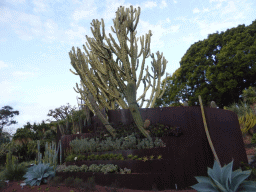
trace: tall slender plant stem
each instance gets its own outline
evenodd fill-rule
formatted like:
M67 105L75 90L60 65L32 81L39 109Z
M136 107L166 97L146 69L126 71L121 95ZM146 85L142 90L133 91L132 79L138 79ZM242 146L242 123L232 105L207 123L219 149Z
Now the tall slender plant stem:
M198 96L199 98L199 100L201 108L202 116L204 124L205 130L207 137L209 143L212 151L214 155L215 159L219 164L221 168L221 165L215 150L211 139L210 136L207 125L205 117L205 113L204 112L202 100L200 95Z

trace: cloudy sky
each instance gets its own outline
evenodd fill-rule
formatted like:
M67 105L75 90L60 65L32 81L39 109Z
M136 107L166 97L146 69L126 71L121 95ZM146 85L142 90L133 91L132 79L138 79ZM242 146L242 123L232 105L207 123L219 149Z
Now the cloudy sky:
M147 34L151 29L152 33L150 47L156 58L156 51L161 52L168 62L165 73L172 75L174 71L180 67L179 61L193 43L206 39L209 34L224 31L242 24L249 25L256 19L256 2L252 0L156 0L152 1L118 0L34 0L1 0L0 5L0 107L8 105L21 113L12 118L19 123L3 128L4 131L14 134L17 128L22 128L28 121L32 124L41 122L48 119L56 120L48 115L50 109L58 108L68 103L78 109L77 93L73 89L76 83L80 84L80 78L69 71L69 69L75 70L71 65L69 56L72 46L81 48L84 53L83 46L87 41L85 35L93 37L90 27L93 19L104 20L107 38L110 32L117 42L117 38L111 29L116 12L119 6L141 8L141 12L137 29L137 37ZM153 74L151 68L151 57L146 59L145 66L149 66L149 72ZM141 95L144 88L142 82L137 92L137 98ZM141 56L137 73L137 78L140 71L142 58ZM146 94L146 100L150 97L151 87ZM138 51L142 47L138 41ZM165 74L161 79L165 79Z

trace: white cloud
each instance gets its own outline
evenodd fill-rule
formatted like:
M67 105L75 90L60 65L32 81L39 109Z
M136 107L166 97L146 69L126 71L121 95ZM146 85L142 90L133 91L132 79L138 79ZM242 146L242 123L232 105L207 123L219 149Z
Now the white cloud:
M3 68L5 68L9 66L2 61L0 61L0 69Z
M33 11L37 13L43 12L47 11L48 7L49 9L48 5L45 4L43 0L33 0L33 3L35 7L34 7Z
M19 80L24 80L35 76L35 73L29 72L16 71L12 73L13 77L15 77Z
M201 11L197 8L195 8L194 10L193 8L193 13L199 13Z
M223 2L227 0L210 0L210 3L215 2Z
M157 4L156 3L152 1L147 1L149 2L144 3L144 7L152 9L153 7L157 7Z
M190 35L184 36L180 39L182 39L182 41L186 42L186 43L191 45L198 41L198 35L193 33L188 34Z
M201 35L205 38L207 38L207 35L213 33L214 33L218 30L219 32L224 31L228 28L231 28L235 26L236 24L237 23L225 21L221 22L214 22L210 23L204 20L205 21L199 21L195 22L199 25Z
M230 13L238 11L237 10L237 9L233 1L228 2L228 5L227 6L223 8L223 10L221 14L224 15Z
M167 23L170 23L172 21L168 18L166 19Z
M8 0L8 4L9 3L15 6L22 4L26 2L26 0Z
M82 9L76 10L72 16L75 21L78 21L83 19L87 19L89 15L90 16L94 15L94 12L95 14L97 8L95 7L91 9L85 8L87 9Z
M173 19L176 20L180 20L184 22L187 20L186 17L182 16L181 17L177 17Z
M176 4L178 2L175 0L172 1Z
M204 8L203 11L204 12L209 12L209 9L208 8Z
M167 5L167 4L165 0L162 0L160 7L162 9L168 6Z

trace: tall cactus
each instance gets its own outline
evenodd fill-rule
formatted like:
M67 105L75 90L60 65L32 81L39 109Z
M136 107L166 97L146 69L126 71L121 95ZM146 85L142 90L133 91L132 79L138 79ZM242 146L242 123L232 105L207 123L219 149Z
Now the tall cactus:
M48 146L48 142L46 142L45 147L44 159L42 159L42 154L41 154L39 149L40 145L40 141L39 140L37 141L38 147L38 158L39 159L35 160L35 164L41 163L45 164L49 163L52 167L53 165L53 169L56 170L57 164L57 157L59 149L60 146L60 155L62 151L61 150L61 143L59 140L59 145L57 151L55 145L55 144L52 140L52 145ZM61 154L60 156L60 164L61 162Z
M18 160L18 158L14 156L13 156L9 145L9 151L6 155L6 168L7 170L12 169L16 166L17 166Z
M116 130L109 124L108 120L104 117L99 108L98 105L97 105L95 100L90 92L89 93L88 98L96 114L101 121L109 132L113 137L114 139L116 136Z
M73 74L80 76L80 81L83 86L89 88L83 90L79 89L77 83L76 86L78 91L74 90L81 95L81 99L85 101L83 105L88 106L93 113L101 115L97 112L97 108L93 107L88 96L89 93L96 100L100 110L104 108L108 110L115 109L117 104L124 109L129 109L138 128L143 134L145 137L150 138L143 126L143 121L139 110L143 105L144 101L148 101L146 108L153 107L157 98L161 98L165 91L166 85L166 80L165 82L162 93L160 93L161 78L164 74L167 62L165 58L162 59L163 54L157 53L157 62L154 58L154 54L150 55L150 43L152 34L150 30L146 35L145 48L144 45L144 35L141 39L141 49L139 55L137 49L136 29L139 20L140 8L133 10L133 6L129 9L124 10L122 6L116 11L116 18L113 20L115 29L111 28L113 32L117 35L120 42L120 45L116 43L111 34L109 39L106 37L104 27L104 21L93 20L91 25L95 28L91 28L95 39L90 38L86 35L87 40L86 44L91 52L89 53L84 45L83 47L89 57L86 57L78 47L76 54L74 46L69 53L71 64L75 69L77 73L74 72L70 69ZM152 67L154 73L153 77L148 71L148 67L144 70L145 59L149 57L153 58ZM139 87L141 80L144 82L144 92L137 100L136 95L136 91ZM136 73L138 68L139 60L138 58L143 54L143 57L140 74L137 80ZM150 86L153 88L149 100L145 100L145 95ZM104 118L100 117L103 121L104 125L109 124ZM113 58L112 52L118 57L115 61ZM113 133L114 130L110 127L107 130ZM102 22L102 35L100 33L100 26ZM127 39L131 45L129 49L127 45ZM139 107L137 104L141 98L142 101ZM153 86L151 85L150 78L153 78ZM146 76L142 77L144 71L146 71ZM105 39L108 45L108 46L102 41ZM91 66L91 69L88 68L88 62ZM128 39L127 35L130 31L130 36ZM113 42L114 46L110 44L110 40ZM146 87L146 81L150 83ZM127 80L127 85L123 82ZM130 62L128 56L131 57ZM133 22L136 20L135 25ZM156 79L158 80L156 85Z

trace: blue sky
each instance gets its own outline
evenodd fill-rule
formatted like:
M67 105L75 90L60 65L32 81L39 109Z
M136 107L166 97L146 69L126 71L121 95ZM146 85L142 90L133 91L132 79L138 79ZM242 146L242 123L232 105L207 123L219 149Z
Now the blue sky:
M111 34L118 43L117 38L111 29L117 8L121 5L128 9L132 4L134 9L140 7L141 11L136 37L140 37L152 31L150 49L157 60L156 51L161 52L168 62L165 71L165 75L161 77L161 82L165 77L167 73L171 74L180 67L179 61L193 43L206 39L209 34L224 31L242 24L249 25L256 19L256 2L252 0L168 0L163 1L107 0L69 0L65 1L57 0L1 0L0 6L0 108L7 105L21 113L13 117L18 123L6 127L2 130L14 134L17 128L23 128L27 121L32 124L39 123L48 119L56 120L46 115L52 110L68 104L78 109L77 94L72 87L76 87L76 83L80 84L80 76L73 75L68 69L75 71L70 62L69 53L72 47L79 48L84 52L82 45L86 45L85 35L93 37L90 27L93 19L104 20L107 37ZM151 56L145 60L145 68L149 66L149 72L153 74L151 67ZM137 92L137 98L141 95L144 89L142 82ZM146 99L150 99L151 87L146 94ZM139 59L138 77L142 60L142 55ZM138 52L141 47L140 41L138 41ZM143 76L147 75L145 70Z

